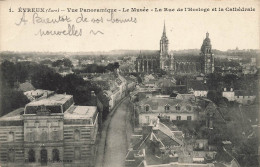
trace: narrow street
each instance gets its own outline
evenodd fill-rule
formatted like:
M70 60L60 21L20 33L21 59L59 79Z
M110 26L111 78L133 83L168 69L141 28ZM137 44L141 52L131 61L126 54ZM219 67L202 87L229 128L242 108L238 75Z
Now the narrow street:
M99 158L96 160L100 161L96 163L96 167L112 167L110 166L117 167L124 167L124 162L130 140L131 132L132 134L132 129L130 121L130 112L131 108L129 106L131 105L130 102L129 98L127 98L119 105L111 116L111 120L109 124L106 126L108 126L106 134L106 140L104 136L101 140L100 146L104 145L103 146L104 150L104 153L99 153L103 155L102 156L98 155Z
M127 151L128 141L127 133L131 132L131 128L129 128L130 120L128 117L128 114L130 111L128 107L130 102L128 97L125 101L123 101L117 109L112 117L111 121L108 128L105 149L103 165L105 167L112 167L110 166L117 167L123 167L124 165L124 161Z

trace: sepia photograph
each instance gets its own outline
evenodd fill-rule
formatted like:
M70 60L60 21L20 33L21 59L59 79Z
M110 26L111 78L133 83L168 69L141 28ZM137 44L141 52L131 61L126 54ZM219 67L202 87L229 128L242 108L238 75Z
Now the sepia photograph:
M142 0L138 1L126 0L93 1L89 0L29 0L25 2L17 0L0 0L0 167L176 167L260 167L259 83L260 57L260 0L254 0L164 0Z

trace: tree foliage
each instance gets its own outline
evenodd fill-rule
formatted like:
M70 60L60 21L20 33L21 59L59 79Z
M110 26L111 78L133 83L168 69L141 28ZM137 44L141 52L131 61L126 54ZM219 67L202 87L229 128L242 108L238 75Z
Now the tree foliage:
M52 64L53 67L62 67L60 66L69 67L73 67L72 63L69 59L65 58L63 59L54 61Z

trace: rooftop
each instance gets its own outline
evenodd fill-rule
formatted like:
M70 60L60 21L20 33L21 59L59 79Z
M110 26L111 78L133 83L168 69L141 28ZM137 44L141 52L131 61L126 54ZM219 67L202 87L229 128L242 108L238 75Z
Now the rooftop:
M29 82L25 82L20 84L19 85L18 91L19 90L20 90L24 92L28 91L35 90L35 89L31 83Z
M189 100L178 99L169 97L158 97L154 96L152 97L146 98L139 102L140 106L145 105L149 105L151 109L152 112L159 112L164 111L164 106L168 105L170 106L174 106L174 107L171 108L170 111L175 111L175 106L178 106L176 105L185 106L193 106L193 102ZM181 112L191 112L187 110L186 109L186 108L185 107L180 109Z
M74 105L70 107L64 114L64 119L89 119L91 118L96 119L94 118L95 116L97 111L97 107L95 106L74 106Z
M25 106L39 106L43 105L47 106L58 105L62 105L67 101L73 97L72 95L58 94L56 94L47 98L36 101L31 102Z
M24 110L24 108L19 108L15 110L1 117L0 116L0 121L6 121L13 120L11 121L16 120L22 120L22 116L21 115L23 114Z

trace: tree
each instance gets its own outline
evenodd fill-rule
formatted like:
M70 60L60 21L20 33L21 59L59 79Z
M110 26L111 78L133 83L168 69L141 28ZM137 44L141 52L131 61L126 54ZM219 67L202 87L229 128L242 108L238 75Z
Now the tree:
M209 92L208 90L207 98L214 102L214 103L218 104L222 98L221 92L218 92L214 90L210 90Z
M1 87L0 105L0 116L4 115L18 108L23 107L29 102L28 98L22 93L24 92L14 90L10 88L3 85Z
M40 89L50 90L54 91L58 91L60 89L63 82L62 80L62 76L61 75L50 70L39 70L33 74L31 78L32 82L32 84L35 88Z
M73 65L70 59L65 58L64 60L63 58L63 65L66 67L73 67Z
M120 63L116 62L114 64L114 69L118 69L120 65L118 64Z
M3 84L5 84L11 87L13 87L16 80L15 66L14 63L8 61L4 61L1 65L1 77L2 75L1 79L3 82Z

